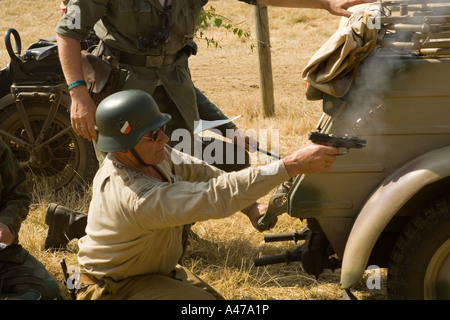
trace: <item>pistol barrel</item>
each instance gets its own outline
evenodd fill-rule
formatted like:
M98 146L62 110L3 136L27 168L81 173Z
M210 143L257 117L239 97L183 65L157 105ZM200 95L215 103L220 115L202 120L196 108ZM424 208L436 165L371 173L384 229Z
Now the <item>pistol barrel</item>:
M338 137L331 135L323 133L317 132L313 132L309 134L309 138L312 142L322 144L330 144L337 148L348 148L346 149L354 148L364 148L366 145L366 140L355 137L354 136L350 137Z

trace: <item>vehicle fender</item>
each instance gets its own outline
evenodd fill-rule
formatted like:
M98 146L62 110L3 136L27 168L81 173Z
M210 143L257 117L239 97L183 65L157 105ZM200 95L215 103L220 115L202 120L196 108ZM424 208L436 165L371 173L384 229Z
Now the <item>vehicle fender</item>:
M15 99L14 94L10 93L7 94L1 98L0 99L0 110L2 110L6 107L10 105L15 103Z
M403 205L425 186L450 175L450 146L431 151L411 160L395 172L385 179L365 204L359 214L355 221L347 241L343 256L341 271L341 281L340 285L342 289L348 289L361 279L367 266L368 261L373 248L382 231Z
M4 109L6 107L10 105L15 103L15 95L12 93L8 93L0 99L0 111ZM70 107L71 103L71 100L70 95L64 92L63 91L61 98L60 105L67 107Z

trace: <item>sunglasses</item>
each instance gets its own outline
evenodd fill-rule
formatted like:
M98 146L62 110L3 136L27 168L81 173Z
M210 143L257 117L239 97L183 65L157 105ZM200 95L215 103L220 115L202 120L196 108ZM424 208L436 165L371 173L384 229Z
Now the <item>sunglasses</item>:
M163 125L163 126L150 132L143 136L141 137L148 140L156 141L158 139L159 133L160 132L164 132L166 128L166 125Z

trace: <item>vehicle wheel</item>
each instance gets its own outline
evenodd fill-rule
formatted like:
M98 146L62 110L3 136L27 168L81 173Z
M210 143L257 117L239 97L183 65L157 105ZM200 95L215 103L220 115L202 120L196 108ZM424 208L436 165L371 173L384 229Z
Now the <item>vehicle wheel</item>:
M86 140L74 133L71 129L63 132L65 128L71 128L70 116L66 108L60 106L51 125L40 142L34 143L27 148L9 139L3 138L26 171L32 185L38 185L58 190L62 188L86 186L91 182L98 168L98 162L92 142ZM9 105L0 112L0 128L10 134L29 144L31 141L15 105ZM25 100L23 102L34 137L38 136L48 116L51 102L43 100ZM46 141L62 132L63 133L55 139L48 143Z
M450 299L450 194L434 202L418 216L413 218L399 237L392 253L388 271L388 279L387 286L389 299Z

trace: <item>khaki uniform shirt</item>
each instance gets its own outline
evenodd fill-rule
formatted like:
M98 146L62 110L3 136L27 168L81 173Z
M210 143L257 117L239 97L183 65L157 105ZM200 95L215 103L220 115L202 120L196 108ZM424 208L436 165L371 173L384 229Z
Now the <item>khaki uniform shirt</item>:
M85 236L79 240L78 261L88 273L98 278L109 277L116 281L137 275L153 273L167 275L172 271L182 255L182 226L194 222L227 217L249 206L281 183L290 178L281 160L262 167L253 167L241 171L226 173L205 163L195 164L185 164L194 161L190 156L166 147L166 160L156 166L168 182L163 182L127 167L118 162L112 154L108 154L93 183L93 198L90 205Z

